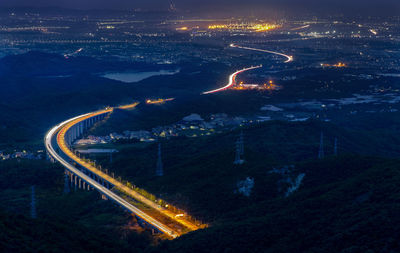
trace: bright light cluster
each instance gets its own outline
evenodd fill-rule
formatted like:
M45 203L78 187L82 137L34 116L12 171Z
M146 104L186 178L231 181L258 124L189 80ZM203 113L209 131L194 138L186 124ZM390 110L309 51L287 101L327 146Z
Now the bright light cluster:
M166 102L172 101L175 99L173 98L168 98L166 99L148 99L146 100L146 104L162 104Z
M239 83L239 84L232 86L232 89L235 90L266 90L268 91L279 90L282 88L281 86L276 84L271 80L269 82L262 84L264 85L252 84L245 84L242 82Z
M209 24L208 29L213 30L233 30L237 31L239 30L243 31L243 30L247 31L264 32L275 29L280 27L281 26L275 24L261 23L241 23L239 24L218 24L210 25Z
M347 64L346 64L342 62L339 62L335 64L321 64L322 67L331 67L340 68L344 68L348 67Z

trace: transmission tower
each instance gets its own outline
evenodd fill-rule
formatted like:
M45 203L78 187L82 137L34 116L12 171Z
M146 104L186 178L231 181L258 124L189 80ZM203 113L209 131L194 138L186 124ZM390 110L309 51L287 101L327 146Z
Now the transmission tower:
M236 151L234 164L243 164L244 162L243 155L244 157L244 142L243 133L242 131L237 141L236 142Z
M156 176L163 176L164 172L163 171L163 165L161 155L161 145L159 142L158 147L158 157L157 161Z
M324 157L324 149L323 145L324 147L323 138L324 140L323 132L321 132L320 143L319 151L318 156L319 159L323 159Z
M170 12L176 12L177 11L175 3L171 0L170 0L169 9Z

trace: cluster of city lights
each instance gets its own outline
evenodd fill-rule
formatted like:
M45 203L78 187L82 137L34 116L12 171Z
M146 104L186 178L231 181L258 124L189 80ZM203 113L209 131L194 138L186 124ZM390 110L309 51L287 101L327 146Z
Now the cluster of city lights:
M265 90L269 91L282 89L280 88L282 87L276 84L271 80L269 82L262 84L264 85L252 84L245 84L242 82L241 82L238 84L233 86L232 89L235 90Z
M175 29L178 31L187 31L189 28L185 26L183 27L179 27Z
M344 68L348 67L347 64L346 64L342 62L339 62L335 64L321 64L322 67L331 67L340 68Z
M261 23L243 23L237 24L239 23L235 24L218 24L210 25L209 24L208 29L213 30L224 30L243 31L247 31L264 32L275 29L280 27L281 26L275 24Z

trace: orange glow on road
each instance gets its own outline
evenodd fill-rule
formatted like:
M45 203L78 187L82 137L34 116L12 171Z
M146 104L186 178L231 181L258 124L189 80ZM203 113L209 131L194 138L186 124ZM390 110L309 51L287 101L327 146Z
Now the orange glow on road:
M72 160L83 167L112 184L115 187L134 199L142 203L151 208L157 210L161 214L182 225L190 231L198 230L198 229L208 226L204 224L197 225L188 220L183 217L179 216L177 217L175 213L159 205L153 201L145 197L131 188L98 169L90 163L80 158L76 155L73 152L68 146L65 139L67 131L75 125L87 119L103 114L112 112L114 108L107 108L97 112L91 113L76 119L70 122L61 128L57 135L57 143L61 150L63 152ZM129 105L117 107L123 109L129 109L133 108L140 103L135 103ZM171 229L179 236L182 234L181 232ZM151 221L145 217L140 217L145 220L151 224Z
M165 99L148 99L146 100L146 104L163 104L167 102L175 100L175 98L169 98Z
M131 104L125 105L118 107L120 109L124 109L124 110L128 109L132 109L136 107L139 103L140 102L136 102Z

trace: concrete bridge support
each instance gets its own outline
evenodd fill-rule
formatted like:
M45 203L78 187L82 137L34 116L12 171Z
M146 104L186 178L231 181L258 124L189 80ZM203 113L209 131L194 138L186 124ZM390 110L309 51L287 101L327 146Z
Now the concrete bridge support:
M73 173L70 172L70 176L69 174L70 178L70 187L73 187L73 180L74 176Z
M77 177L78 176L74 175L74 181L75 185L74 183L75 187L75 191L77 191Z
M65 194L70 192L69 177L69 173L66 169L65 171L64 174L64 194Z

